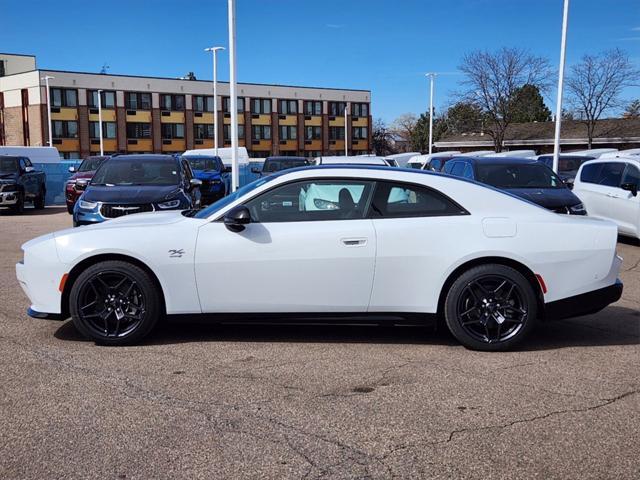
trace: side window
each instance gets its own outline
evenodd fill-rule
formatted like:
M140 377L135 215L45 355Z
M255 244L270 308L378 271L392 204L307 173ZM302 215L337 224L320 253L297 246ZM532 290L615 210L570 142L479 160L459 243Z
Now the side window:
M444 173L451 174L452 174L452 171L455 165L456 165L460 162L455 161L451 161L446 163L444 169Z
M442 166L442 160L438 159L435 159L431 161L431 169L434 171L438 172L441 170Z
M584 166L581 173L580 178L580 182L591 183L598 183L597 180L604 164L600 163L593 163Z
M635 166L631 164L626 164L626 170L623 177L622 183L629 183L634 184L640 187L640 170Z
M25 158L20 158L19 161L19 165L20 169L24 171L27 165L26 160Z
M185 180L188 184L193 177L193 174L191 168L189 164L186 160L182 160L182 165L184 173Z
M434 190L418 185L389 182L378 182L370 210L370 217L375 218L397 218L443 216L463 215L467 214L466 210L444 195Z
M473 169L469 163L465 162L464 171L463 169L462 175L464 178L473 179L474 177L473 173Z
M455 176L462 176L462 175L465 165L466 162L459 161L454 163L453 168L452 166L451 174Z
M598 179L597 183L604 186L608 186L617 187L621 184L622 176L624 170L625 164L621 162L612 163L604 163Z
M373 182L354 180L307 180L276 187L247 202L246 207L250 210L252 220L262 223L357 219L364 218L368 201L373 187Z
M29 158L25 157L24 156L23 160L26 167L31 167L32 165L32 164Z

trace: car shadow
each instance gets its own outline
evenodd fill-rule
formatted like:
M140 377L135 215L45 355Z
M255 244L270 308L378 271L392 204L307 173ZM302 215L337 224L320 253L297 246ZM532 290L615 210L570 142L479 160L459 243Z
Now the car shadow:
M0 215L11 216L26 216L24 215L34 216L53 215L62 213L66 211L66 206L59 206L47 206L43 209L36 209L31 206L25 206L23 213L20 215L15 214L8 208L0 208Z
M461 346L445 327L423 326L352 325L250 324L216 324L197 322L162 322L143 345L164 345L207 342L314 343L353 343L427 345L440 346ZM516 347L513 351L533 351L580 347L592 347L640 344L640 311L614 305L597 314L573 319L542 323L523 343ZM86 341L75 329L72 322L68 321L59 327L55 334L56 338L67 341Z
M635 238L624 236L618 236L618 242L621 243L628 245L636 246L640 246L640 240Z

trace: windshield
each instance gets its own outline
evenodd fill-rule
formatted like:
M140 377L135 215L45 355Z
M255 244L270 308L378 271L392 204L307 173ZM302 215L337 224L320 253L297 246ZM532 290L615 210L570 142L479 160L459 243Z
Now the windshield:
M558 172L574 172L578 170L582 163L586 162L585 161L593 159L595 157L581 156L572 156L574 157L561 156L559 159ZM546 156L542 157L539 157L538 160L545 164L547 167L552 168L553 166L553 156Z
M96 171L98 168L104 160L104 158L87 158L83 160L78 170L80 172Z
M178 163L175 159L146 159L142 158L128 159L124 157L116 157L102 163L92 180L91 185L125 186L130 185L154 185L161 186L176 185L179 183L180 175Z
M532 188L565 188L563 183L552 170L540 163L535 164L477 164L478 181L503 189Z
M272 180L277 177L271 176L269 177L262 177L240 188L226 197L224 197L210 205L206 208L199 211L192 217L196 218L207 218L219 210L225 207L247 193L259 187Z
M197 157L182 157L187 159L190 165L193 170L215 170L216 168L214 161L214 159L210 157L199 156Z
M275 172L291 168L306 166L310 163L304 159L266 159L263 169L264 172Z
M14 157L10 157L2 158L0 156L0 172L7 173L16 173L19 171L18 166L18 159Z

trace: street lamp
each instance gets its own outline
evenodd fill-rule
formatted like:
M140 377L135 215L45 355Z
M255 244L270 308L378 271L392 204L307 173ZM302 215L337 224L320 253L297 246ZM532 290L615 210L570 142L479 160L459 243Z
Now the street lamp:
M349 143L348 129L347 104L345 101L344 116L344 121L345 127L344 125L345 131L345 157L349 156L348 155L348 141Z
M236 63L236 24L235 20L236 10L236 5L235 0L228 0L228 18L229 46L230 80L229 78L230 88L231 129L232 159L232 191L235 191L239 185L238 156L237 96Z
M49 84L49 80L56 78L52 76L47 75L41 78L45 81L46 89L47 111L48 132L49 136L49 143L50 148L52 145L52 131L51 112L50 93Z
M98 114L99 132L100 152L100 156L104 156L103 134L102 119L102 106L101 97L103 90L97 90L98 104Z
M213 68L213 92L214 112L213 110L214 118L214 147L215 155L218 156L218 124L217 95L217 50L224 50L224 47L210 47L203 50L206 52L212 52Z
M561 40L561 44L559 72L555 119L554 151L552 168L557 174L559 167L560 139L562 112L562 103L564 76L566 45L566 40L568 21L569 0L564 0L563 18Z
M433 136L433 108L434 86L434 82L436 73L428 73L424 76L429 77L430 81L430 88L429 111L429 143L428 154L430 155L432 154Z

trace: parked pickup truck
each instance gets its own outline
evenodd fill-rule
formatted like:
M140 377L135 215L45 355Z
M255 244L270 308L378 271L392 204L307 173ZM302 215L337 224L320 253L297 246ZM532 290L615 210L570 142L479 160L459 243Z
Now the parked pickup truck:
M0 155L0 207L8 207L15 213L23 213L25 202L32 202L36 209L43 209L45 205L46 191L46 176L44 172L36 171L28 157L20 156Z

